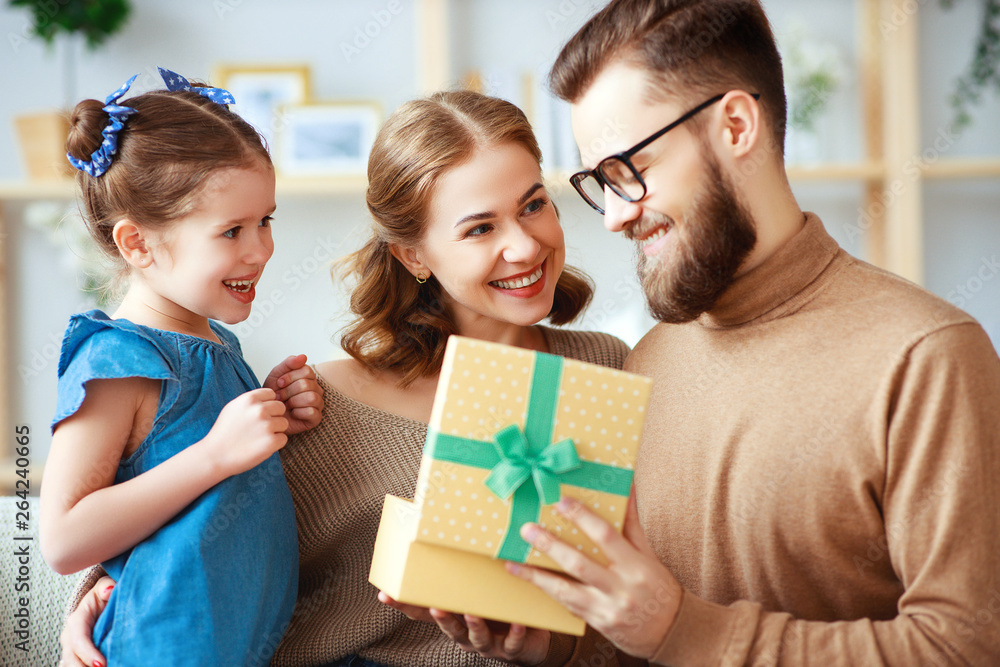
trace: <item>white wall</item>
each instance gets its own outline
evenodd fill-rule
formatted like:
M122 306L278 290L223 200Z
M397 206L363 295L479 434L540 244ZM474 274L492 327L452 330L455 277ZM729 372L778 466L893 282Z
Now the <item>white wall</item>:
M401 9L349 63L342 51L389 1L306 0L266 3L262 0L174 0L170 3L134 0L134 14L126 30L98 52L77 54L77 96L105 97L132 74L162 65L192 78L209 78L216 63L309 62L316 99L375 99L388 111L417 94L414 8L410 0L400 0ZM346 309L342 287L330 281L326 259L354 249L366 232L367 218L362 196L279 196L275 227L276 251L259 286L254 315L239 331L250 363L261 376L287 354L303 351L317 362L338 353L335 336ZM11 380L13 419L33 426L37 455L47 446L41 441L54 407L55 362L62 333L69 314L91 306L76 288L78 281L63 241L52 242L41 232L22 224L23 204L7 207L12 323ZM511 92L510 80L520 72L544 73L562 44L601 2L593 0L453 0L453 80L477 68L496 91ZM996 217L1000 196L995 182L936 183L927 188L927 283L942 297L981 275L982 262L1000 255L1000 233ZM603 230L601 222L564 184L552 184L566 230L570 261L586 269L599 285L596 298L581 327L611 331L633 344L650 323L633 276L631 247ZM28 14L0 5L1 52L0 147L0 181L23 178L11 118L19 113L62 105L60 54L49 54L37 40L21 40ZM924 88L921 111L928 147L948 120L945 100L953 77L966 63L977 22L977 3L959 3L951 12L942 12L934 2L922 2ZM784 0L765 0L779 33L793 12L818 35L837 44L853 64L855 5L849 0L805 4ZM804 208L821 213L831 233L850 251L861 255L864 241L846 232L858 215L860 184L795 185ZM860 154L856 80L850 80L832 101L822 128L828 159L851 160ZM1000 155L1000 134L995 129L999 106L994 96L971 129L949 148L948 155ZM995 341L1000 341L1000 278L983 282L964 306L986 325Z
M996 347L1000 348L1000 182L993 180L940 181L929 183L925 188L925 283L930 290L948 299L974 316L984 325ZM954 75L965 70L978 29L983 2L957 2L952 10L944 11L936 3L928 3L927 15L921 22L922 53L921 58L922 82L921 92L922 144L924 149L920 158L926 161L963 157L995 157L1000 155L1000 98L995 92L985 96L983 105L975 111L973 125L958 134L950 130L952 115L946 98L952 92Z

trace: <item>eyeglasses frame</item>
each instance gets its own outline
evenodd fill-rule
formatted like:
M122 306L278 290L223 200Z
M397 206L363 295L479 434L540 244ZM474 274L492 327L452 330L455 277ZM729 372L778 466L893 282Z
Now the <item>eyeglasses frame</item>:
M626 150L603 158L593 169L580 171L572 175L569 179L574 188L587 203L600 214L604 216L605 211L599 206L585 193L581 184L587 177L592 177L603 187L610 188L617 196L630 203L640 201L647 195L647 187L639 172L631 162L631 157L671 130L677 127L694 116L701 111L724 98L727 92L715 96L693 108L668 125ZM626 166L642 187L642 196L632 198L606 179L601 172L601 166L611 160L617 160ZM759 101L760 93L751 93L752 98Z

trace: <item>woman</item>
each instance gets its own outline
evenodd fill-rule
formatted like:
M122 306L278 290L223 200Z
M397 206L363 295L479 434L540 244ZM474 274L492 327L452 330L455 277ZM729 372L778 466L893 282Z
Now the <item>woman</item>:
M621 368L628 347L607 334L565 331L535 324L546 318L556 325L572 321L588 303L593 290L581 274L565 266L565 247L557 213L542 183L540 151L525 115L511 103L468 91L442 93L402 105L381 128L369 158L367 204L375 222L372 238L344 263L345 272L356 281L350 302L357 319L345 330L341 343L351 358L323 363L316 368L326 401L321 425L291 439L281 458L296 507L300 549L299 595L292 620L272 665L383 665L405 667L506 664L465 653L433 624L415 621L380 601L367 578L384 495L412 497L446 339L453 333ZM63 641L79 656L64 663L89 666L102 659L87 644L85 629L100 608L99 592L113 582L98 584L66 627ZM550 664L563 664L576 641L554 635L548 652ZM509 634L521 637L525 629L513 626Z

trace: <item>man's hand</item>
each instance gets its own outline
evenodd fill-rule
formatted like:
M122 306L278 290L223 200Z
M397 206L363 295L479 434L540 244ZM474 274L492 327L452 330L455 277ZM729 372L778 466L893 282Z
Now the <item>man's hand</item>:
M575 581L551 571L513 563L506 564L508 571L535 584L568 609L582 618L626 653L645 659L650 658L666 638L675 620L682 596L682 588L677 580L652 552L639 523L634 495L629 502L622 536L608 523L573 498L562 498L555 508L569 519L603 551L610 561L607 566L601 566L535 524L525 524L521 530L522 537L536 549L554 559Z

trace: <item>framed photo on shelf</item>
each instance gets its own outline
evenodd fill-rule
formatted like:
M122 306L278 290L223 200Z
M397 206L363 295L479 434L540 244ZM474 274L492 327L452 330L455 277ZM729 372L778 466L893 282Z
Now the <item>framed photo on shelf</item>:
M258 130L273 150L276 132L285 121L280 112L282 105L306 103L311 99L309 66L304 64L276 65L230 65L218 65L215 69L213 84L228 90L233 94L235 101L232 109Z
M280 174L290 176L341 176L365 174L370 150L382 119L381 107L377 103L363 102L331 102L283 106L281 110L283 121L278 132L274 160Z

